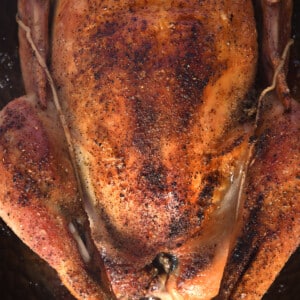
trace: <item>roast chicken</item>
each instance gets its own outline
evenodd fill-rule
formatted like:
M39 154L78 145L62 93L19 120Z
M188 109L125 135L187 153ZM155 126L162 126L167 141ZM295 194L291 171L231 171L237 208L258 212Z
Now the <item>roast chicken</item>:
M299 179L300 147L300 106L290 95L285 78L288 53L292 1L262 1L258 6L262 9L264 22L262 56L270 88L261 93L253 90L258 58L257 33L252 0L233 1L125 0L85 0L31 1L19 0L18 15L21 65L26 95L9 103L0 113L0 216L25 243L56 270L63 283L77 299L213 299L260 299L299 243L300 229Z

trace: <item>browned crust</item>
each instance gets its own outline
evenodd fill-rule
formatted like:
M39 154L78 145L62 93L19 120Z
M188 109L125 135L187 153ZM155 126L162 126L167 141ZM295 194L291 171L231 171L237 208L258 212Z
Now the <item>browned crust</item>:
M97 284L90 274L79 253L77 245L68 228L70 223L80 223L83 228L88 226L87 218L77 194L76 185L64 139L52 109L49 106L47 112L42 113L36 109L36 105L28 98L21 98L12 102L1 111L0 122L0 171L1 175L0 190L0 215L24 243L50 264L58 273L62 281L75 296L81 299L107 299L100 284L100 271L97 275Z
M231 131L229 124L238 123L233 117L240 106L240 101L251 86L256 66L256 34L250 1L120 1L117 6L113 1L80 1L75 2L60 0L55 13L53 32L52 67L60 98L66 100L63 106L74 141L87 198L94 240L103 256L115 292L121 297L135 297L148 291L143 288L153 279L151 273L145 280L144 269L161 252L173 252L191 239L202 234L209 222L210 217L219 207L222 196L229 185L230 178L240 163L239 159L246 147L247 135L242 126ZM195 279L202 271L199 263L194 273ZM215 291L219 279L213 282ZM194 245L188 249L196 252ZM202 259L196 255L195 261ZM222 263L218 271L222 272ZM137 276L142 282L137 283Z
M300 194L299 185L300 163L300 104L292 101L292 108L290 113L285 113L283 107L274 94L268 97L263 114L263 120L258 134L254 161L249 170L244 195L244 203L240 221L244 224L226 268L220 295L220 299L260 299L269 287L290 256L299 245L300 223Z

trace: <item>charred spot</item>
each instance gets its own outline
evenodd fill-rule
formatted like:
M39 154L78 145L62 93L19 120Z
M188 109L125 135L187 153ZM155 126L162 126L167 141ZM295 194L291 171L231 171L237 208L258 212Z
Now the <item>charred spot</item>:
M254 241L257 236L257 232L258 216L264 201L264 196L261 192L256 198L255 202L251 208L248 221L245 226L243 230L243 235L239 238L235 247L232 255L229 261L234 265L238 265L244 262L245 263L244 270L246 271L248 267L251 262L251 257L255 256L256 250L254 245L255 245Z
M209 174L205 177L203 181L205 184L202 190L199 195L198 200L198 204L202 206L200 207L207 207L211 202L211 198L213 197L213 193L216 187L220 185L220 175L218 171L216 171Z
M191 29L191 34L192 32L191 36L192 40L197 40L197 38L200 32L199 27L203 25L202 24L198 19L197 22L198 23L194 23Z
M145 41L134 51L133 55L132 60L135 66L134 67L135 70L141 70L143 66L144 63L149 60L149 54L152 47L152 45L149 41ZM129 59L131 58L130 56Z
M213 194L216 187L220 186L220 176L219 172L215 171L207 175L203 180L204 184L203 188L199 194L197 203L199 206L198 210L196 214L198 218L199 223L201 223L205 216L206 211L212 203Z
M247 271L255 259L256 256L259 248L259 244L257 243L253 243L254 238L257 233L255 230L251 235L250 237L247 235L239 239L238 240L233 252L227 264L231 267L225 271L227 271L227 277L232 272L237 272L237 268L238 266L239 274L240 278L244 277L243 276Z
M24 123L26 120L24 115L17 111L9 108L7 108L5 112L5 116L3 124L0 128L0 136L9 130L14 129L21 130L24 125Z
M96 39L94 40L101 38L111 36L117 32L120 28L121 27L123 27L123 25L119 23L121 22L111 21L105 21L97 30L97 31L92 37L92 39Z
M270 128L266 128L263 133L259 136L255 145L255 155L258 157L260 157L264 155L266 150L268 147L269 141L269 137L271 130Z
M13 176L13 182L15 183L21 181L19 180L23 180L23 174L20 172L16 171Z
M48 196L48 192L47 191L51 183L47 181L42 183L39 183L33 176L33 175L26 170L26 171L16 169L14 173L12 178L14 186L17 192L18 190L20 194L18 200L18 204L24 206L29 204L32 197L42 198L46 198Z
M95 72L94 73L94 78L95 80L99 80L101 77L101 72L97 71Z
M251 204L249 218L249 220L245 229L246 232L249 233L247 238L248 240L252 240L255 234L253 235L252 235L255 231L254 229L256 228L258 221L258 216L264 201L264 195L261 193L259 193L255 199L255 202Z
M255 135L251 135L249 138L249 144L251 144L256 143L257 139L257 136Z
M202 190L199 196L199 201L197 202L202 202L204 200L210 200L212 198L215 187L213 184L209 183L207 183Z
M141 22L141 31L145 31L147 29L148 23L147 25L147 20L144 20L144 18Z
M98 60L92 61L91 63L91 67L93 70L95 79L100 79L102 75L108 68L112 68L114 65L118 64L119 58L119 54L118 50L115 45L115 43L113 39L107 39L105 43L104 42L105 52L106 53L102 53L101 46L99 46L91 51L95 51L96 55L101 54L102 57L103 55L103 61L100 65Z
M251 247L253 239L253 236L251 239L239 238L232 254L230 261L231 264L239 265L244 261L246 256L248 256L250 251L252 250Z
M172 217L171 220L169 227L169 237L172 238L176 237L177 236L186 232L190 225L189 215L190 215L188 211L185 211L182 215L181 217Z
M204 211L201 207L197 212L196 215L199 221L200 224L201 222L204 218Z
M257 206L261 208L262 205L264 200L264 195L261 193L260 193L257 198L257 202L256 200Z
M255 259L256 256L259 248L259 244L251 245L251 247L246 249L245 245L246 247L247 242L241 245L243 246L239 249L238 249L240 254L241 254L240 260L245 264L242 272L241 277L245 274ZM242 255L241 251L245 251ZM248 259L244 260L246 256L246 258ZM234 254L237 255L237 252Z
M154 296L151 296L147 297L142 297L138 300L161 300L161 298Z
M196 61L199 60L197 50L194 50L185 54L185 57L181 60L179 64L176 68L176 79L179 84L180 89L179 90L180 101L185 101L185 102L189 101L193 104L197 104L201 101L201 97L203 90L207 84L209 80L210 67L207 65L205 66L206 70L196 70L193 66L204 66L204 63ZM206 76L203 74L207 74Z
M150 191L155 193L163 191L166 187L165 169L164 168L161 164L157 164L157 165L153 162L145 162L140 173L140 177L142 181L146 184L147 187Z
M18 198L18 204L22 206L24 206L28 205L29 201L28 196L26 193L21 193L19 197Z

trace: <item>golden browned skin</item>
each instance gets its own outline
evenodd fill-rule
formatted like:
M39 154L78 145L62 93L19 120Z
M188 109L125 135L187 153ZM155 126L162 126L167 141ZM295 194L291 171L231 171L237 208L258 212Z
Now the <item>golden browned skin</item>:
M299 245L300 225L300 191L299 187L300 157L300 104L293 100L291 104L291 111L287 113L274 92L266 97L262 115L262 119L257 134L258 139L256 144L252 162L248 172L239 222L243 224L239 232L235 243L235 247L228 261L224 276L219 299L261 299L290 256Z
M300 161L300 104L292 98L287 83L286 77L288 61L288 53L285 49L290 42L291 26L290 20L293 1L271 1L259 0L263 15L262 38L261 50L263 54L262 59L264 63L264 73L271 86L276 73L274 90L262 99L262 107L259 114L259 122L254 134L255 140L255 148L248 171L241 203L241 208L236 228L237 235L234 248L227 262L218 299L261 299L291 255L299 247L300 225L300 194L299 183ZM277 68L282 64L281 68Z
M256 34L250 1L62 1L57 3L53 25L52 70L75 146L77 161L85 193L85 207L90 218L93 239L105 263L105 268L117 297L134 299L149 295L189 299L209 299L217 293L229 249L229 238L234 219L240 176L247 149L248 128L239 125L242 102L253 80L256 63ZM171 275L157 275L156 260L162 257L160 253L168 253L167 259L178 267Z
M55 1L51 51L51 68L71 135L71 143L75 150L76 162L71 163L72 149L68 147L53 104L46 102L46 77L22 30L20 34L22 70L28 95L12 102L0 113L0 215L25 243L56 269L63 282L77 299L210 299L219 293L219 299L260 299L297 244L300 232L299 215L299 105L281 93L287 89L283 70L279 75L277 93L290 112L285 111L274 94L264 100L258 126L249 142L256 144L248 166L249 138L253 133L247 113L247 92L252 84L256 65L256 36L252 7L249 1L71 1ZM45 60L48 47L46 32L48 27L49 1L21 0L19 4L19 16L30 28L34 42ZM272 66L271 77L279 61L278 51L284 48L265 19L266 42L263 49ZM279 10L263 5L265 15L274 18ZM290 9L291 0L284 5ZM290 10L284 16L290 17Z
M0 187L0 216L29 247L50 264L59 274L62 281L74 295L81 299L106 299L102 288L99 284L101 263L95 254L90 249L89 256L82 255L78 250L78 246L72 235L72 229L80 231L88 226L88 221L78 196L75 180L64 137L57 118L55 110L52 104L48 104L47 111L42 111L33 97L27 96L14 100L0 112L0 172L1 176ZM97 281L91 274L96 271L97 275ZM87 230L85 238L89 240L89 234ZM94 263L98 264L97 268L92 267Z
M91 241L88 218L84 210L80 199L67 144L59 120L58 115L53 103L46 103L46 95L51 99L47 94L45 73L38 62L24 30L20 29L19 33L22 73L25 78L25 86L27 95L13 101L0 112L0 216L12 229L22 241L47 262L57 271L63 283L79 299L107 299L106 293L110 290L106 277L101 270L102 262ZM31 0L33 1L20 0L18 4L19 16L28 27L33 41L40 52L41 57L45 59L48 45L47 33L49 10L49 1Z

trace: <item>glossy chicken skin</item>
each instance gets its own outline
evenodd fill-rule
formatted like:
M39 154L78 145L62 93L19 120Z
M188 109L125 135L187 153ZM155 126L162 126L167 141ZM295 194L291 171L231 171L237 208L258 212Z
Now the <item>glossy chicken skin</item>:
M255 27L251 1L64 1L55 2L51 41L49 46L46 38L49 3L38 1L19 1L19 17L30 28L33 39L44 59L51 53L50 68L62 107L63 122L67 124L67 143L51 100L53 95L46 90L47 78L22 28L20 32L22 69L28 96L15 101L1 112L1 156L0 172L6 179L1 182L1 216L26 243L57 270L63 282L78 299L157 299L210 299L218 294L221 284L220 297L261 297L297 242L287 244L281 264L277 261L266 284L255 287L247 279L247 274L258 274L262 260L272 267L274 262L258 258L250 270L244 269L251 261L252 249L259 245L262 255L273 252L263 238L266 228L277 220L276 209L272 220L263 211L274 193L283 194L289 189L291 195L285 218L298 213L290 211L299 196L296 185L297 169L290 167L300 162L296 152L299 147L299 106L293 101L291 112L285 116L282 105L274 100L274 109L265 109L262 118L266 120L255 133L246 109L246 94L252 85L256 69L257 52ZM275 153L267 144L262 152L255 152L255 162L248 167L250 135L262 136L275 117L283 121L266 134L274 145L292 145ZM267 184L257 168L272 170ZM298 223L286 221L293 230L292 238L297 232ZM269 184L271 193L259 194L260 188ZM274 155L282 157L274 167L270 167ZM244 253L242 261L235 261L236 253ZM279 190L271 185L290 182ZM246 170L248 174L243 194L242 189ZM282 241L284 232L274 228ZM241 252L241 245L248 246L250 250ZM258 205L257 216L250 212ZM256 230L249 239L251 228ZM280 166L286 161L286 169ZM33 167L33 175L27 175ZM238 272L230 272L235 266Z
M226 255L220 261L198 263L209 250L212 261L217 251L211 243L199 246L195 241L203 238L204 232L211 227L210 216L216 213L234 177L238 174L247 139L243 128L236 128L233 116L240 109L239 104L252 83L255 69L256 53L256 36L250 2L240 3L219 3L191 1L123 1L116 4L112 1L60 1L55 12L53 33L52 64L54 78L59 88L59 98L64 99L63 106L74 140L77 158L86 193L87 211L90 217L93 239L104 259L111 282L117 297L142 297L149 286L149 293L159 293L159 285L145 269L159 253L167 252L181 261L182 271L182 294L187 296L190 291L185 291L184 281L193 281L205 264L216 264L220 269L224 264ZM194 275L185 269L183 261L188 261L189 268L194 268ZM197 254L186 253L188 244L195 238L194 245L188 247ZM223 245L225 253L228 246Z

